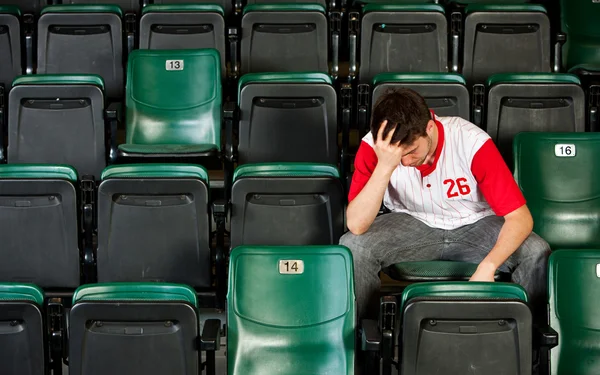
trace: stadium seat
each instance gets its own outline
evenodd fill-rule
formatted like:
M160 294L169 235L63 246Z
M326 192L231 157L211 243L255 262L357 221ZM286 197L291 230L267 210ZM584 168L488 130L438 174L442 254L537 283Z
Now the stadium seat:
M359 71L360 82L369 84L378 73L440 72L448 72L448 54L447 50L448 38L447 22L443 6L436 4L367 4L362 11Z
M299 163L274 163L272 164L249 164L238 167L234 173L231 204L231 248L241 245L322 245L337 244L344 231L344 204L345 196L337 169L330 165Z
M217 5L207 4L177 4L175 5L149 5L143 8L140 24L140 49L190 49L213 48L218 49L220 56L222 73L225 77L226 52L225 47L225 24L223 8Z
M199 4L212 5L216 5L220 6L223 11L225 16L227 17L231 15L233 11L233 5L234 1L228 0L168 0L153 0L151 4L162 5L182 5L186 4L195 5Z
M570 249L577 248L581 249L600 248L600 166L597 162L600 157L600 133L545 133L527 132L516 135L514 142L514 176L526 199L534 221L534 231L547 241L553 250L564 248Z
M0 6L0 86L4 86L5 92L9 91L13 79L18 75L22 74L21 55L21 33L20 18L21 14L19 10L16 6Z
M337 96L330 77L322 73L265 73L263 74L248 74L240 77L238 99L240 114L238 155L240 164L267 162L308 162L337 164L339 154L337 144Z
M494 5L482 4L471 4L466 7L465 12L462 73L470 85L484 82L490 75L498 73L540 72L551 72L551 47L550 22L544 6L531 4Z
M129 57L126 91L126 144L119 145L119 156L137 161L159 160L174 158L185 161L189 159L214 159L219 157L221 145L220 137L221 121L221 65L218 51L214 49L201 49L197 50L134 50Z
M468 120L470 117L470 104L469 95L464 78L458 74L446 73L414 73L410 74L400 73L386 73L375 76L372 84L373 88L372 103L376 103L379 97L389 89L394 89L403 87L413 89L422 95L425 99L429 108L433 110L437 116L458 116Z
M21 282L33 283L45 289L58 288L76 288L80 283L80 278L78 234L78 213L76 184L78 180L77 172L71 167L55 165L9 165L0 165L0 237L2 241L0 248L0 281Z
M43 0L0 0L0 7L7 6L17 6L22 13L27 14L32 14L38 15L41 9L46 5L47 1Z
M585 96L579 80L576 76L568 74L560 74L530 73L528 74L500 74L491 76L487 81L486 129L498 147L502 155L509 166L513 166L512 157L513 138L517 133L525 131L558 132L581 132L585 131L586 118L585 113ZM475 109L481 108L482 100L474 104Z
M199 318L197 308L197 298L193 289L187 286L176 284L150 283L116 283L108 284L85 285L76 290L73 296L73 306L70 312L69 363L69 375L132 374L146 374L150 375L167 374L198 375L201 371L200 352ZM209 324L205 324L203 334L205 333Z
M98 282L159 281L181 283L200 288L209 288L211 284L210 224L208 211L208 175L204 168L194 165L172 164L140 164L136 165L116 165L106 168L102 174L102 181L98 190L98 247L97 254Z
M600 71L600 24L597 22L600 16L600 4L593 1L573 1L561 0L560 3L562 27L562 31L566 34L566 42L563 49L563 62L567 69L572 69L577 66L583 68L586 64L589 70L595 70Z
M98 74L105 82L107 98L121 98L123 87L123 38L121 18L123 13L117 5L53 5L43 9L38 25L37 74Z
M400 315L402 330L399 337L399 350L401 358L401 374L407 375L443 373L449 375L473 373L490 374L530 374L532 366L532 319L525 290L517 284L472 282L444 282L440 283L421 283L409 285L402 294L400 305Z
M558 333L560 338L557 347L551 351L551 374L579 374L583 375L600 373L600 364L597 360L600 353L597 343L600 339L598 319L600 309L597 303L600 289L598 284L600 275L600 248L586 250L580 249L563 249L555 251L551 254L549 262L549 300L550 324Z
M47 374L45 367L45 335L43 311L44 295L41 289L31 284L5 283L0 283L0 348L0 373L4 375L42 375Z
M12 164L23 163L65 164L73 166L77 170L79 175L93 175L97 180L106 164L106 150L104 116L104 82L99 76L81 75L26 75L16 79L9 97L8 146L8 162Z
M318 4L324 7L324 8L328 8L329 4L329 0L294 0L290 1L286 1L283 3L290 4L305 4L307 3ZM280 4L283 2L280 0L247 0L245 5L264 4ZM332 1L335 2L335 0Z
M123 12L132 13L139 13L140 9L140 1L138 0L84 0L61 0L62 4L87 5L115 5L120 7Z
M245 6L241 24L242 29L241 48L241 73L276 72L304 72L311 71L328 73L328 21L325 8L318 4L291 4L258 4Z
M233 249L230 262L227 319L227 345L228 375L287 374L354 374L356 324L353 275L353 263L350 251L342 246L275 247L251 247L244 246Z

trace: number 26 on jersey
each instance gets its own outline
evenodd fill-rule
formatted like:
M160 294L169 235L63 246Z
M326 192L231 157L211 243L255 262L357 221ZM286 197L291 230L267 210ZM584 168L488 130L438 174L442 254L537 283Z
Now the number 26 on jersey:
M471 190L467 182L468 182L466 178L462 177L454 180L452 179L447 179L443 181L443 185L447 187L446 193L448 198L454 198L460 195L467 195L471 193Z

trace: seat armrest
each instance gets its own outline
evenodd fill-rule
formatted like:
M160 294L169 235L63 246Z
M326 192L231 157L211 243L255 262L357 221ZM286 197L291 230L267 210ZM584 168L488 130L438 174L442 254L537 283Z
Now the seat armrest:
M382 336L379 330L379 325L377 321L368 319L361 320L360 330L361 340L361 349L364 351L379 351L381 343Z
M221 321L218 319L209 319L205 321L200 340L201 344L201 351L217 351L220 347L220 333Z

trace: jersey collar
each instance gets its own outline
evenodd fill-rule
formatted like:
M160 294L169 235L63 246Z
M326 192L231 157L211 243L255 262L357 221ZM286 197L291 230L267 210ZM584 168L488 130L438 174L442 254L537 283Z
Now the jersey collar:
M427 176L432 173L435 169L441 153L444 143L444 130L443 126L436 118L434 113L431 109L430 111L433 119L436 125L438 132L438 141L435 153L434 160L432 164L424 164L420 166L416 167L421 173L422 178Z

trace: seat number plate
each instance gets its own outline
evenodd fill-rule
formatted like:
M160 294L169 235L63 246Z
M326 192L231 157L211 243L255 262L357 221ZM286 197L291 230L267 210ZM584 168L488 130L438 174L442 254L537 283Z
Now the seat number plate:
M282 274L303 274L304 272L304 264L302 260L280 260L279 263L279 273Z
M600 264L597 264L596 267L596 274L599 279L600 277Z
M166 70L169 71L180 71L184 69L184 60L166 60Z
M558 157L574 157L576 154L576 146L573 144L556 144L555 147L555 155Z

